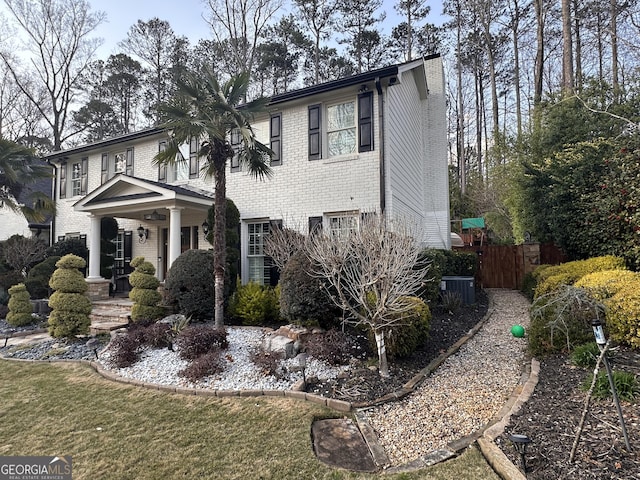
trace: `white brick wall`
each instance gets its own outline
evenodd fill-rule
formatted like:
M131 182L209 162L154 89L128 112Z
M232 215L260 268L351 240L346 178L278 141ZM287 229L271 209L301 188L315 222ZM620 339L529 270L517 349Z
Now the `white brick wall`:
M227 197L233 200L239 209L243 223L253 220L282 219L285 225L307 232L308 217L346 211L372 211L380 209L380 121L378 96L374 88L374 151L310 161L308 157L308 105L356 99L360 84L330 93L278 105L282 123L282 165L274 166L271 179L257 180L242 172L232 172L227 166ZM385 123L386 207L390 215L406 216L423 226L425 242L433 246L448 247L449 229L444 83L440 58L427 63L426 74L429 91L427 98L420 98L418 81L424 82L424 77L408 70L402 74L400 83L384 89ZM100 186L101 154L107 150L110 154L134 147L134 176L154 181L158 179L157 167L152 165L162 133L89 153L89 192ZM140 220L118 219L121 228L134 231L133 256L142 255L161 269L158 257L163 253L162 230L169 222L144 223L141 212ZM81 197L58 200L55 237L74 232L89 233L89 215L75 212L72 207ZM259 139L269 144L269 118L256 120L254 127ZM199 226L204 219L202 213L183 211L182 226ZM212 191L214 182L210 179L189 180L189 185ZM150 230L149 240L139 244L135 229L141 224ZM200 231L199 248L210 248L204 240ZM88 153L71 155L70 164ZM242 238L243 249L247 240Z

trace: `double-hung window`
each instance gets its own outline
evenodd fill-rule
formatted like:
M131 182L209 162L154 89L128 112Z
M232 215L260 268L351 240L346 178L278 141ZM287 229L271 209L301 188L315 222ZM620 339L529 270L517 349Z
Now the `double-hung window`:
M67 195L76 196L84 195L87 193L88 185L88 157L84 157L79 161L72 162L70 163L64 162L60 165L59 174L59 198L62 199L67 197Z
M106 152L102 153L101 160L101 184L105 183L111 178L117 174L125 174L131 176L133 175L134 155L134 149L132 147L125 150L112 153Z
M264 255L264 242L265 238L269 233L271 223L267 222L260 222L248 223L248 249L247 253L248 261L248 280L263 285L270 285L270 259Z
M342 213L338 214L330 215L328 217L329 230L332 236L335 236L339 238L345 238L347 237L358 228L358 215L355 213Z
M344 101L325 105L321 104L312 105L308 107L308 135L309 159L314 160L348 155L373 150L373 92L365 92L352 99L348 99Z
M78 162L71 165L71 186L72 196L79 196L81 193L82 178L82 174L81 163Z

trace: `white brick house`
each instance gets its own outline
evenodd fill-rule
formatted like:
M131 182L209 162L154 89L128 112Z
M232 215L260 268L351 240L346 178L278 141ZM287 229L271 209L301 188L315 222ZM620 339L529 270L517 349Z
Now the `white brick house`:
M269 282L269 266L262 254L262 237L275 222L307 232L310 227L321 225L324 229L347 228L357 222L362 212L383 211L389 218L400 216L421 227L425 247L450 248L446 115L443 67L439 56L433 56L274 96L270 102L269 115L252 122L258 138L276 153L271 163L273 176L260 182L250 177L232 162L227 167L227 195L238 207L241 217L241 272L243 281ZM99 275L100 217L115 216L121 230L117 243L116 265L120 274L126 274L129 259L140 254L156 265L158 277L162 280L168 267L187 248L211 248L204 239L202 224L213 201L213 180L200 178L197 141L181 149L185 162L173 169L154 167L152 160L166 140L166 133L157 127L53 153L46 158L55 166L57 213L52 234L53 242L65 237L86 236L90 252L88 282L106 282Z

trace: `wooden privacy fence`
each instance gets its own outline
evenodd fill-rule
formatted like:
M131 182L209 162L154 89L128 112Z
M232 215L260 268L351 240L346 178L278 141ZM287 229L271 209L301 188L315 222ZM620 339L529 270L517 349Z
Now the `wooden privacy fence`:
M491 245L455 247L455 250L476 253L479 258L479 268L476 278L477 285L481 288L497 288L520 289L526 274L532 272L540 264L558 264L568 260L559 248L551 244L523 244L521 245Z

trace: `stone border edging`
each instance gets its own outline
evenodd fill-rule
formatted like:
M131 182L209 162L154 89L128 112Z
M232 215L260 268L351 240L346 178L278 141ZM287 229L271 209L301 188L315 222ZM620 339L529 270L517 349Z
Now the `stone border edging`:
M4 334L0 335L0 339L7 339L25 337L30 335L34 335L39 334L46 333L49 331L45 328L38 329L30 330L16 331L9 334Z

